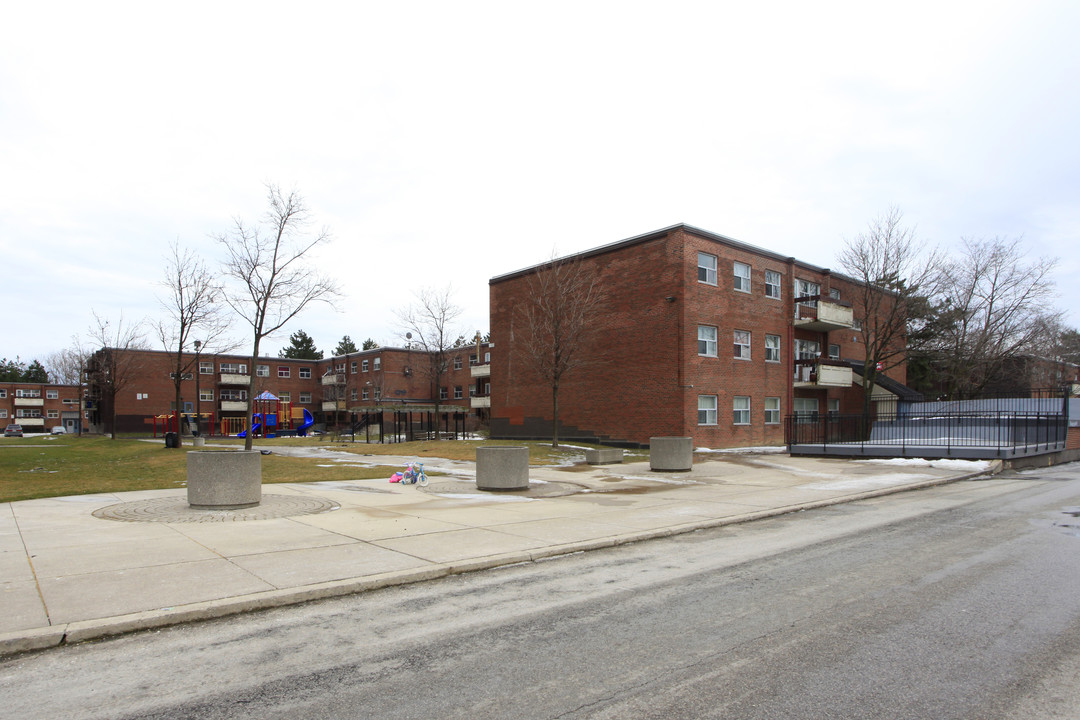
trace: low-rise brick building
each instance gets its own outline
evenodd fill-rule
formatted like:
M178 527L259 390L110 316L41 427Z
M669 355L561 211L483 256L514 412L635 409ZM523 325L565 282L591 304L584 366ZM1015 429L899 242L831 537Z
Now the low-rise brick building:
M41 383L0 382L0 425L16 424L21 425L26 433L39 433L50 432L57 426L63 427L65 432L78 433L82 426L83 417L82 398L82 388L78 386Z
M691 436L698 447L782 445L784 415L862 411L862 391L847 361L864 359L860 322L848 301L861 287L855 281L826 269L686 225L677 225L554 261L582 263L603 288L603 307L582 350L592 361L564 378L559 391L560 438L645 446L653 436ZM500 355L492 366L491 433L494 438L551 438L552 390L525 362L521 305L532 289L529 278L551 264L545 264L490 279L490 336ZM882 370L891 380L904 383L906 371L903 361ZM875 400L888 401L889 393L875 389Z

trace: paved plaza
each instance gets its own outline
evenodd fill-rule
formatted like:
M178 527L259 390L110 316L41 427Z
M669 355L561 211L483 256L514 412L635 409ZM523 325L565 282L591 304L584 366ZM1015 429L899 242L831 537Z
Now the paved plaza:
M561 467L532 467L529 490L497 493L477 491L473 463L425 458L431 481L426 489L374 480L263 485L263 502L258 507L232 511L197 511L187 507L185 489L76 496L6 503L0 510L0 654L46 647L124 632L340 595L740 522L989 474L996 468L988 462L944 461L873 462L799 457L771 454L698 454L691 472L652 472L646 460L591 467L580 462ZM402 465L411 458L370 457L380 465ZM328 462L344 460L323 449Z

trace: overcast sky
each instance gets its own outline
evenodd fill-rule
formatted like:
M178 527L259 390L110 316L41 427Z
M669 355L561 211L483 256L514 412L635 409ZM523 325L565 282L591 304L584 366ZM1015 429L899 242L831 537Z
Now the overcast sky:
M892 205L929 243L952 246L963 237L1023 236L1032 256L1058 256L1059 306L1080 326L1080 111L1079 2L632 2L322 2L8 3L0 52L0 245L3 259L1 357L42 358L87 332L93 310L108 318L161 318L156 298L170 241L193 248L215 267L223 255L210 236L228 230L234 217L256 222L265 210L266 182L298 190L335 240L312 260L346 289L337 309L315 306L262 348L273 355L302 327L328 355L342 335L399 344L395 309L412 303L416 289L451 285L465 332L488 331L488 278L543 261L682 222L825 267L834 267L839 247Z

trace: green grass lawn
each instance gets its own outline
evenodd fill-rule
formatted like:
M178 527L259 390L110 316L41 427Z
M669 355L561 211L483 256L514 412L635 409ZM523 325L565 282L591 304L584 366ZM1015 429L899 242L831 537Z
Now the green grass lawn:
M59 496L185 487L186 481L186 450L191 450L190 442L179 450L165 448L163 439L153 442L127 438L113 440L98 436L49 436L22 438L4 438L0 444L0 502ZM325 438L292 438L256 439L255 448L262 449L289 446L325 447L366 456L392 455L413 458L435 457L475 461L476 448L481 445L528 445L532 464L562 464L581 454L581 450L562 448L556 451L547 443L478 440L472 441L428 441L388 444L370 444L333 441ZM370 468L327 463L324 459L286 457L276 454L263 456L263 483L333 481L388 477L400 467L388 464ZM210 438L207 442L243 447L243 440ZM365 463L377 461L372 457L364 457Z

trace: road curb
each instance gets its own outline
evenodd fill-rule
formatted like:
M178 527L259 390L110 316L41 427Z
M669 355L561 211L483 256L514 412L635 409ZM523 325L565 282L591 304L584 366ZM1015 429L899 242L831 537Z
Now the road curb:
M139 631L157 629L189 622L217 619L237 614L356 594L391 586L404 585L455 575L532 562L726 526L741 524L784 515L999 474L1004 466L999 460L987 470L954 477L939 478L809 502L777 507L724 518L691 522L679 525L545 547L432 565L426 567L334 581L296 588L267 591L241 596L92 620L78 621L56 626L0 634L0 657Z

